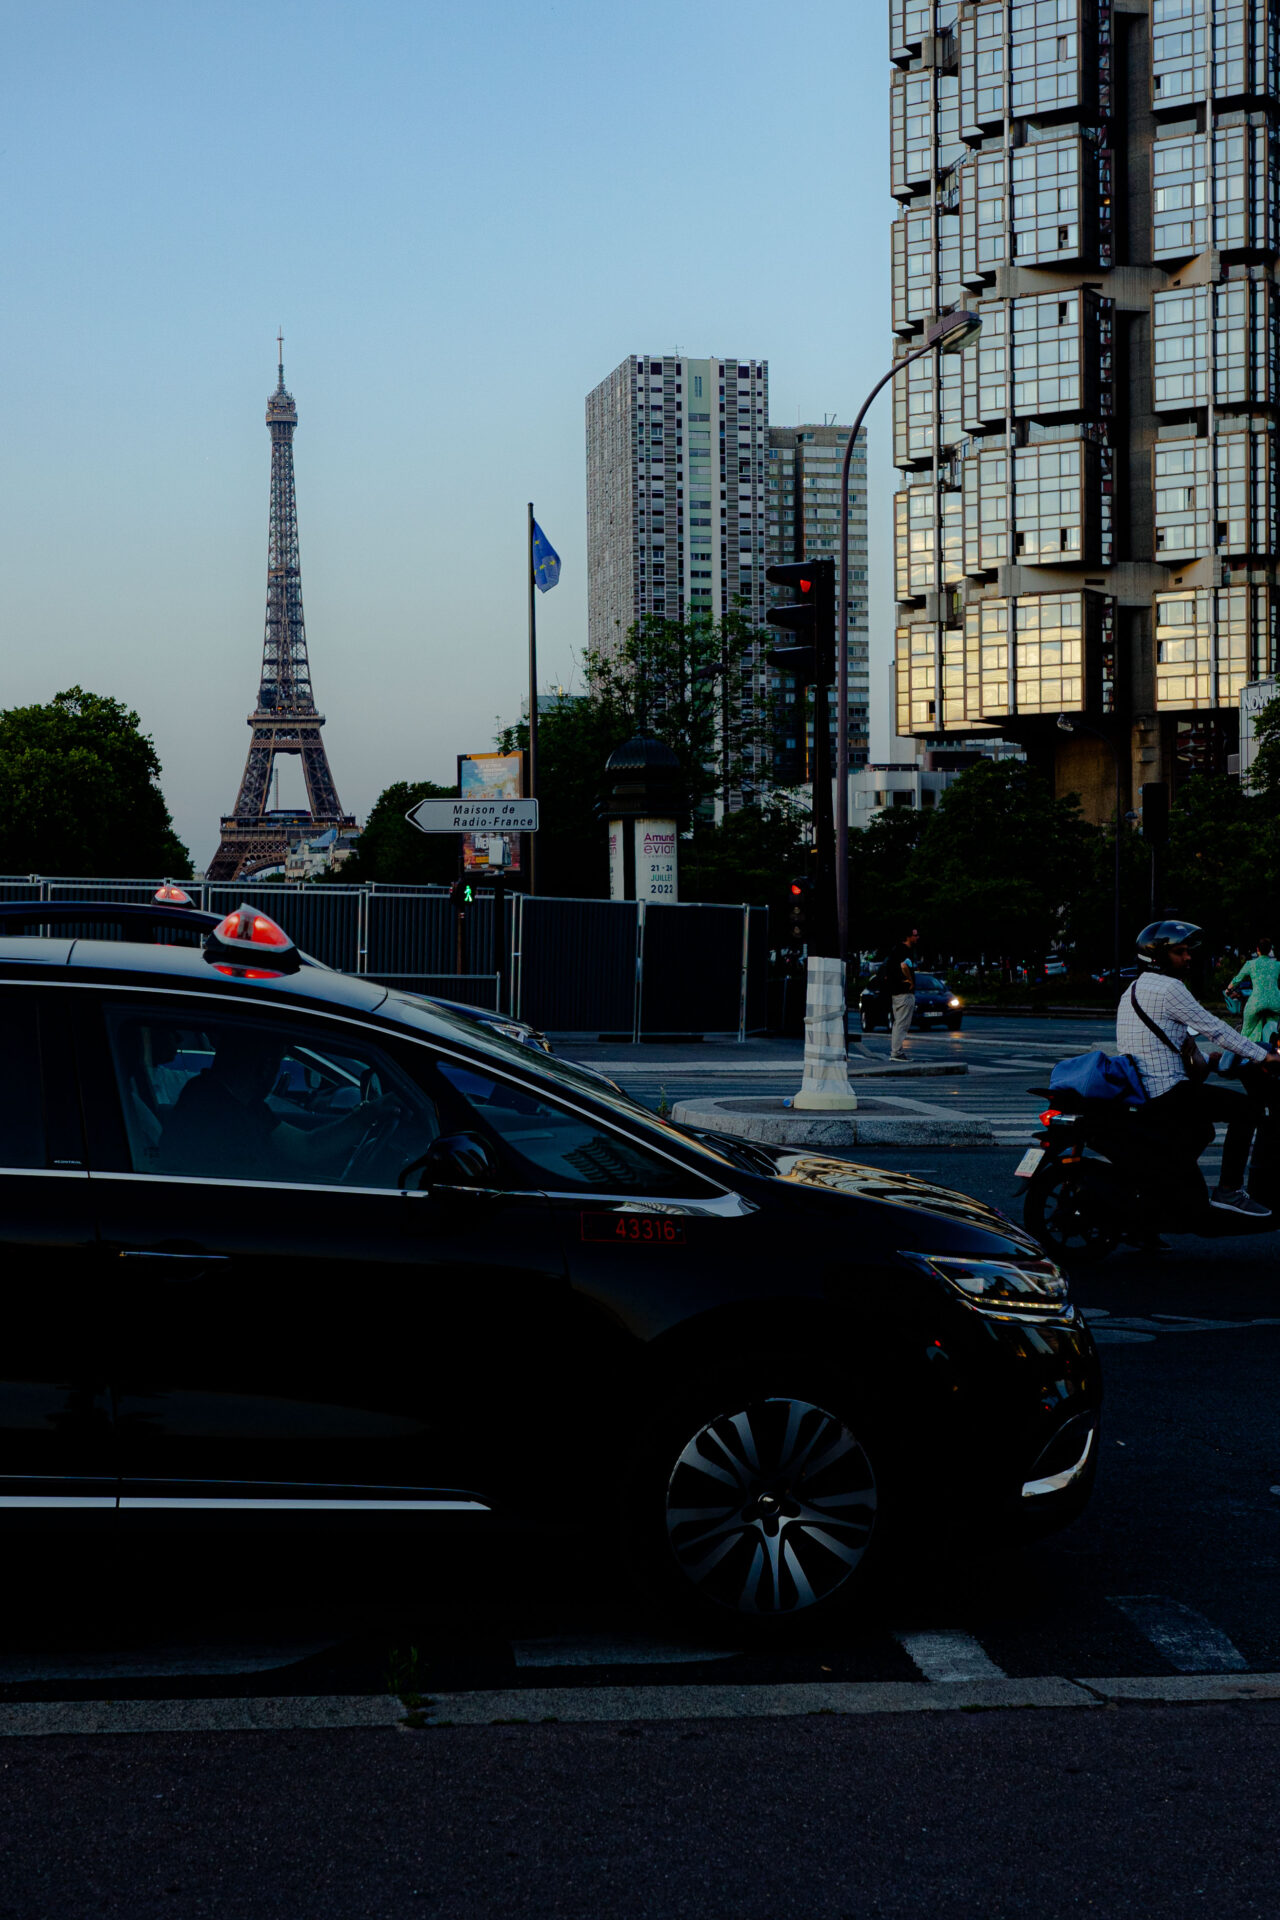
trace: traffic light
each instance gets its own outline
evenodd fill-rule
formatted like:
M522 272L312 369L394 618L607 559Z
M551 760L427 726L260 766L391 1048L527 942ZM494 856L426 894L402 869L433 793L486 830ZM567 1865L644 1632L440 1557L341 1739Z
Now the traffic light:
M766 623L795 632L798 644L775 648L768 654L769 665L794 674L802 685L831 685L835 678L835 568L833 558L775 564L766 569L766 578L771 584L788 587L799 596L793 603L771 607L766 613Z
M469 879L461 878L453 883L450 890L450 904L460 914L473 905L476 897L474 884Z
M789 882L790 926L790 946L802 947L808 944L808 911L813 882L807 877L796 877Z

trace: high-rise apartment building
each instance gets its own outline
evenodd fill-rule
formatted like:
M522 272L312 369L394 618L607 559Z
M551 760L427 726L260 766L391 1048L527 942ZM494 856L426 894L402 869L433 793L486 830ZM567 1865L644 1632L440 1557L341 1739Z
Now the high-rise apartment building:
M766 563L827 556L835 561L837 605L840 597L840 501L843 459L850 428L827 424L768 428ZM848 689L850 767L861 767L868 758L869 669L868 662L866 450L865 429L861 429L850 462L849 527ZM795 676L770 672L770 688L777 715L772 778L779 785L797 785L809 779L812 757L812 716L806 722L806 689L795 685ZM828 703L832 743L831 768L835 767L836 696ZM769 601L792 598L787 590L769 589Z
M894 383L897 732L932 737L993 730L1019 742L1099 819L1114 810L1112 756L1092 726L1119 750L1123 786L1224 767L1235 748L1239 688L1275 670L1278 496L1276 432L1280 371L1280 0L891 0L894 333L906 353L935 314L963 305L981 313L984 332L967 354L922 357ZM1057 728L1058 714L1079 717L1074 736Z
M766 432L768 420L768 362L630 355L586 397L588 577L588 647L605 655L619 645L632 625L647 616L716 620L736 606L755 624L764 622ZM747 677L742 703L745 719L767 698L769 671L760 652ZM752 784L765 784L771 775L765 748L748 748L744 756Z

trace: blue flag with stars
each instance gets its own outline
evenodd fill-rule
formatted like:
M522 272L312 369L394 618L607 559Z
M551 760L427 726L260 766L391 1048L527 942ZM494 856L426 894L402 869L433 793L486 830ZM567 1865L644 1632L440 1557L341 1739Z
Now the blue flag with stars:
M560 558L547 539L536 520L533 525L532 546L532 564L535 584L542 593L548 591L558 583L561 567Z

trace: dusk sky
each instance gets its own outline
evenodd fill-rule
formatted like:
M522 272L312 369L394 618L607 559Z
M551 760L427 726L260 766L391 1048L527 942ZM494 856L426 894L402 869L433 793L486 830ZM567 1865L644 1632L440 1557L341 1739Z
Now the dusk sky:
M344 807L362 817L392 779L453 779L456 752L486 749L525 693L527 500L563 559L561 585L539 600L542 686L582 687L576 663L585 639L584 395L630 351L767 357L774 423L850 415L889 362L887 48L884 0L647 7L362 1L8 1L0 82L4 243L0 707L43 700L76 683L133 705L157 744L175 826L203 867L242 772L261 665L270 447L263 417L283 326L286 380L300 408L295 450L307 640L330 760ZM871 416L873 751L885 752L890 619L889 404L885 394ZM280 800L302 802L300 764L285 761Z

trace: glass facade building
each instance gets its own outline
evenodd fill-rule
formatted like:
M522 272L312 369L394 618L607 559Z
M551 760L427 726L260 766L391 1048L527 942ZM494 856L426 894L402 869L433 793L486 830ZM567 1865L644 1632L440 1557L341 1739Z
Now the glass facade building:
M1280 0L890 0L892 187L894 198L892 321L900 355L911 351L934 316L961 306L980 312L984 330L966 355L922 357L894 384L896 731L930 739L984 731L1017 740L1099 817L1113 807L1111 755L1100 741L1092 771L1083 729L1065 744L1055 718L1074 712L1117 744L1133 784L1229 764L1241 684L1275 672L1277 505L1276 407L1280 402Z

